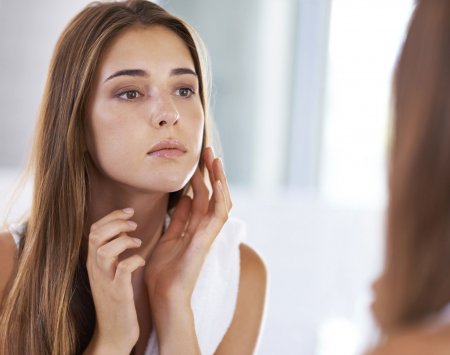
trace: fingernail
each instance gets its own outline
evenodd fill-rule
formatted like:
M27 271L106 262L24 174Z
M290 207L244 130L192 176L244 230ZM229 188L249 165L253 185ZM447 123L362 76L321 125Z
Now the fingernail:
M132 238L135 243L140 246L142 244L142 240L138 238Z
M126 214L131 214L135 211L134 210L133 208L126 208L122 210L124 211L122 212L128 213Z
M137 223L136 223L132 221L127 221L128 225L134 228L138 227L137 226Z

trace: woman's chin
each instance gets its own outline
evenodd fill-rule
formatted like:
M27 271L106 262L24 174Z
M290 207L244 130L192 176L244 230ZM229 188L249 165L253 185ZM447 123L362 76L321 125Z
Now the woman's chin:
M166 192L170 193L178 191L183 189L189 182L189 178L186 177L182 178L183 177L178 178L172 177L174 178L169 178L161 182L160 187L159 185L160 190Z

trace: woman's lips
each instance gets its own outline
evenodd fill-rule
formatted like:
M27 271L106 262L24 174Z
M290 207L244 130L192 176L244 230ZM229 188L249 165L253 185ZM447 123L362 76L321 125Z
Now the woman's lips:
M178 141L174 140L163 140L154 145L147 154L152 157L175 158L185 154L187 150L183 144Z
M178 149L162 149L147 154L153 157L173 158L178 157L184 154L185 152Z

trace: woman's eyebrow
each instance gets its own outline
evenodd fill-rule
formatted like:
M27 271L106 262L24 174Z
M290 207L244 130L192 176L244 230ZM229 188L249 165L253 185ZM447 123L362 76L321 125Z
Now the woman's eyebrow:
M120 70L114 73L107 78L106 78L104 82L105 82L119 76L132 76L145 77L149 77L149 75L145 70L139 69L123 69L125 70Z
M193 70L189 68L174 68L176 69L172 69L170 75L173 76L179 75L190 74L196 76L197 76L197 73Z
M120 70L107 77L104 82L106 82L114 78L121 76L130 76L147 77L151 76L144 70L140 69L123 69L125 70ZM173 76L189 74L192 75L197 76L197 73L193 70L189 68L176 68L171 70L170 75Z

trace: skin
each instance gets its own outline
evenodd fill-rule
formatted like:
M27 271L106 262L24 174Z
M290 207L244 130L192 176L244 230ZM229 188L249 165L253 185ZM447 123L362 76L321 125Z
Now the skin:
M97 322L93 338L85 354L129 354L134 346L136 354L143 354L152 328L156 329L161 354L200 354L190 302L194 287L209 249L228 217L232 204L222 163L209 148L201 151L204 122L204 116L198 92L198 80L189 50L179 37L167 29L159 26L132 28L122 33L111 43L102 56L92 92L86 119L86 149L90 187L86 235L88 239L88 253L87 268L97 315ZM259 256L249 246L241 245L241 271L237 306L232 322L216 354L250 354L255 352L264 309L267 277L265 267ZM175 158L154 157L147 154L160 140L175 140L183 145L183 154ZM177 205L168 228L164 231L163 226L168 203L168 193L179 190L188 183L192 187L193 197L183 197ZM14 258L3 256L0 260L0 293L7 289L7 282L14 274ZM0 256L16 255L8 232L0 235ZM212 188L210 193L197 166L202 153Z
M8 283L12 275L15 274L15 270L17 261L17 248L11 235L7 232L2 232L0 235L0 301L2 300L6 293L9 289Z

